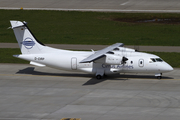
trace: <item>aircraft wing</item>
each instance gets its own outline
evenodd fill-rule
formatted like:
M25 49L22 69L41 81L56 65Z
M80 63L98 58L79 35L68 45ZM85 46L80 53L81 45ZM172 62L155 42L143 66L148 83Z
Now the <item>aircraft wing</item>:
M125 44L121 43L118 43L114 44L103 49L95 52L95 53L84 59L79 63L86 63L94 61L103 57L104 57L107 52L111 51L117 47L121 47Z

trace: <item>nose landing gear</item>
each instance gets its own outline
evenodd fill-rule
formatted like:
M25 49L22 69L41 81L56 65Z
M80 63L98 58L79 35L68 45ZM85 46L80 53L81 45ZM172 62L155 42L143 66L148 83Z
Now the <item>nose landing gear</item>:
M159 80L163 77L161 76L157 76L157 80L158 78Z
M162 73L157 73L159 74L155 74L155 76L158 77L156 78L160 80L162 77Z

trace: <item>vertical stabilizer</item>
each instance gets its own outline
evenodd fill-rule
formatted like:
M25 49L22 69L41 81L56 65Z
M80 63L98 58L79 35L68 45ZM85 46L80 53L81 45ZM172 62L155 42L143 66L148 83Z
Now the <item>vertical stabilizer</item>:
M22 54L36 54L41 53L41 51L45 46L36 39L29 29L25 22L17 21L10 21L12 28L14 32L16 38L18 42Z

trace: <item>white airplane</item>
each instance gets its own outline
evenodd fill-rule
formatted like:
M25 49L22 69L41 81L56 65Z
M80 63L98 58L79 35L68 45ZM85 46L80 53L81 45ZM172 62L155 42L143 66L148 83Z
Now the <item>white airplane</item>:
M15 57L29 61L30 61L30 64L38 66L46 66L58 69L66 70L79 71L90 73L96 76L97 79L101 79L105 75L110 75L120 73L153 73L160 80L162 76L162 73L172 71L173 69L169 64L164 61L159 57L155 55L141 52L137 52L133 49L123 47L124 43L117 43L98 51L75 51L65 50L53 48L46 46L36 39L28 27L26 22L16 21L10 21L11 27L14 31L17 40L22 54L18 55L12 55Z

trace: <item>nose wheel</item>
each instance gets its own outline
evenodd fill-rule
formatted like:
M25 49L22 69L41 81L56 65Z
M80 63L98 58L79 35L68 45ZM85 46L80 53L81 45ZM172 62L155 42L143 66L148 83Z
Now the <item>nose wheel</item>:
M159 80L163 77L161 76L157 76L157 80L158 78Z
M156 78L160 80L162 77L162 73L157 74L154 76L158 77Z

